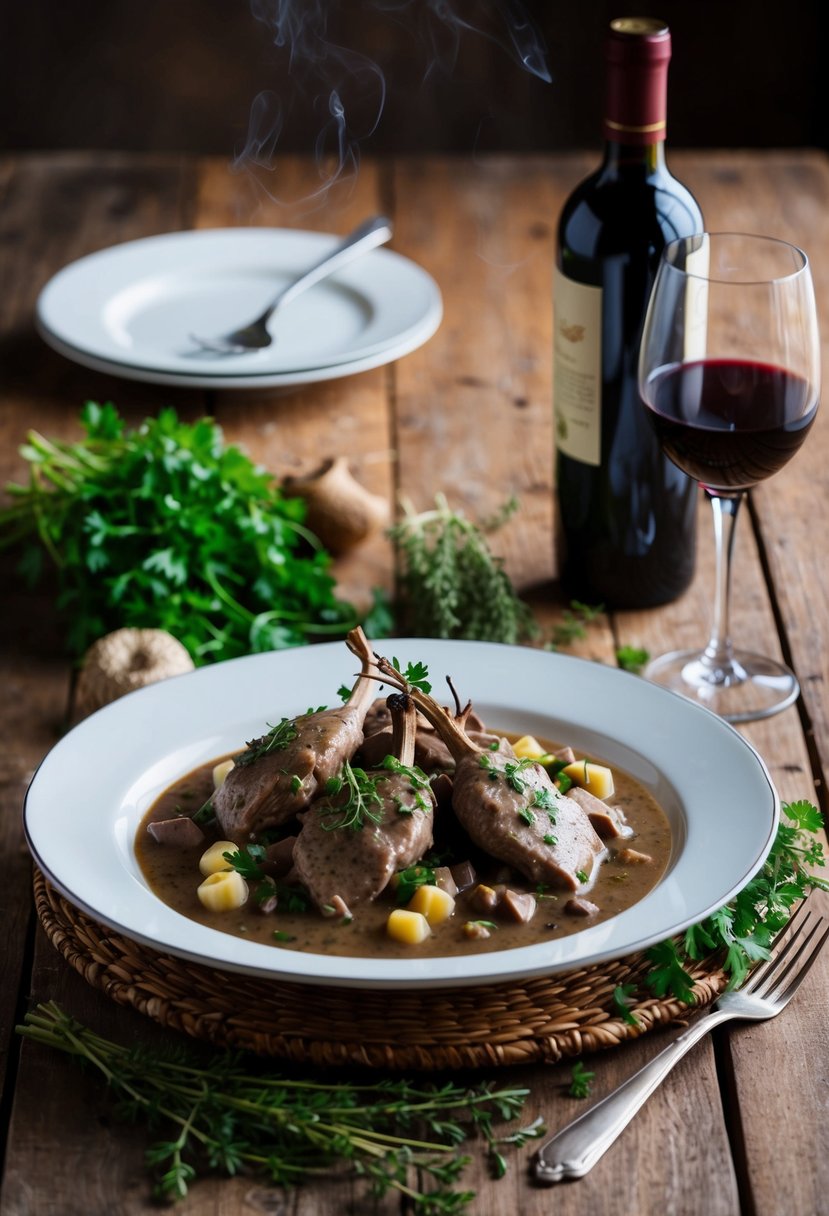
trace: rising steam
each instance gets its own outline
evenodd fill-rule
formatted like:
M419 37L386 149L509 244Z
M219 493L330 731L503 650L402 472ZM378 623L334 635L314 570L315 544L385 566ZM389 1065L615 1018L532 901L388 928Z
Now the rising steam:
M317 118L315 150L321 181L319 194L325 193L338 179L357 171L362 143L374 133L381 122L386 104L387 84L380 53L344 45L329 35L333 20L359 0L250 0L252 15L267 28L272 44L285 56L291 87L289 96L268 89L259 93L252 103L246 143L234 160L234 168L273 171L275 150L292 111L300 107ZM526 11L523 0L405 0L362 0L362 8L376 17L376 41L403 33L414 54L422 56L424 80L435 72L452 74L463 37L481 37L497 44L518 66L544 81L551 81L543 38Z

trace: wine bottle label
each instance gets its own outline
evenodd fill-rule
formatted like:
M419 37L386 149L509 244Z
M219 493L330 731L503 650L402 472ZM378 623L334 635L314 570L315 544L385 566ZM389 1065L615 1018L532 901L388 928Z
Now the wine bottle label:
M601 457L601 331L602 288L575 282L556 268L554 279L554 390L555 442L561 452L571 458L593 466L599 466Z

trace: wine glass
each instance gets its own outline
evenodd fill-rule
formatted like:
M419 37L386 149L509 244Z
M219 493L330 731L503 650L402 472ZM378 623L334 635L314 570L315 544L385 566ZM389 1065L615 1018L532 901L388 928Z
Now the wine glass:
M639 365L639 390L662 447L677 466L702 485L712 504L716 547L716 579L711 636L703 651L675 651L651 661L643 675L702 703L732 723L770 717L795 701L800 688L792 670L774 660L733 647L729 626L731 566L736 518L747 490L779 470L800 448L814 420L819 400L820 359L815 297L808 258L800 249L781 240L749 234L705 233L668 243L663 253L646 315Z

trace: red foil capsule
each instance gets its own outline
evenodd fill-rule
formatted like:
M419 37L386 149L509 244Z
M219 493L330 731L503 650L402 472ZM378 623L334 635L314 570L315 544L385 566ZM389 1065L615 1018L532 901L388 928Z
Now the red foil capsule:
M637 146L652 144L666 139L667 72L671 54L671 32L662 20L651 18L620 18L611 22L605 49L607 65L607 88L604 125L604 138L613 142Z

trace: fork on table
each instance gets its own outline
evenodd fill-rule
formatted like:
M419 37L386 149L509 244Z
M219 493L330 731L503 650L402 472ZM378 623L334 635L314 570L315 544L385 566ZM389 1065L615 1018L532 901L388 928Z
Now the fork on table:
M532 1168L537 1181L549 1184L582 1177L592 1169L679 1060L712 1029L731 1019L766 1020L779 1014L793 997L829 935L829 920L807 907L808 901L803 902L774 942L777 954L754 971L746 983L738 990L724 992L704 1015L633 1076L542 1145L534 1156Z

